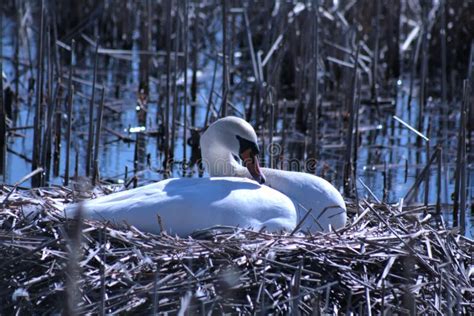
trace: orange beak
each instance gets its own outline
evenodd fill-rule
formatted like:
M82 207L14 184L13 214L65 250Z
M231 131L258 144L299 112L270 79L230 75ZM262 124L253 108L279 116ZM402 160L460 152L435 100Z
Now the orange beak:
M246 167L253 178L256 181L260 184L266 183L265 182L265 178L260 168L258 160L258 155L253 154L251 149L247 149L241 154L241 158L243 159L245 167Z

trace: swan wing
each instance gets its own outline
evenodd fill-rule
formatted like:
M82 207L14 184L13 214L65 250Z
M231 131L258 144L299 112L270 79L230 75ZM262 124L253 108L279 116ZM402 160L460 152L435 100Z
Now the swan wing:
M158 220L159 216L165 230L169 233L184 236L190 235L193 231L221 225L228 226L238 226L244 228L252 228L258 230L264 227L270 231L291 230L296 226L297 216L294 204L287 196L266 186L262 186L253 180L231 177L169 179L153 184L130 190L116 193L88 201L83 204L86 216L93 219L106 220L119 224L125 222L147 232L160 233L160 226ZM73 206L66 208L66 214L70 217L77 207Z
M286 171L273 169L263 168L264 173L267 179L268 185L292 199L296 206L299 221L306 217L300 228L304 231L328 231L330 226L336 229L344 226L347 220L346 207L343 197L334 186L324 179L307 173ZM310 211L309 217L305 215Z

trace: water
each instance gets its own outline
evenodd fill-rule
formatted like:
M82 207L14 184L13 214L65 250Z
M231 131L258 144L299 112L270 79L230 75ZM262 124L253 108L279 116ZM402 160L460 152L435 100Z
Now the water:
M361 132L361 142L358 150L357 175L371 190L378 199L395 203L404 197L429 159L425 147L417 148L415 134L394 121L392 114L415 126L418 119L416 94L410 111L407 105L408 78L403 78L396 84L397 94L396 106L381 107L382 116L374 114L372 107L362 107L360 122ZM132 48L132 62L100 55L97 82L107 87L106 102L118 113L105 109L103 126L135 140L138 132L145 133L158 130L162 121L157 119L161 113L163 93L156 88L164 84L164 76L152 74L146 124L141 124L138 119L137 103L139 79L139 42L137 38ZM451 204L450 196L453 189L454 162L457 143L457 117L447 117L449 126L441 140L436 139L439 115L435 110L439 100L428 98L424 115L424 127L431 126L430 149L433 154L435 144L442 140L445 144L443 154L441 203ZM104 130L101 136L99 157L101 178L116 182L125 182L125 168L128 167L128 179L133 175L135 148L135 143L125 143L112 134ZM84 174L87 144L88 112L89 102L87 98L92 94L89 86L76 84L80 93L75 96L74 110L73 137L70 166L70 170L74 171L76 151L79 155L78 168L80 176ZM31 171L31 163L20 157L17 153L31 158L33 145L33 129L26 129L16 132L21 135L9 137L8 144L6 183L13 184ZM338 186L342 186L342 170L344 166L344 146L334 146L345 142L345 135L325 136L321 140L322 149L318 169L320 174L326 164L331 167L325 176ZM199 56L198 97L195 106L197 127L203 127L214 69L213 48L209 45ZM151 158L138 168L140 181L157 181L163 179L162 170L163 154L158 149L158 138L154 136L144 136L145 142L144 152ZM21 97L15 126L33 126L35 100L27 98L26 79L36 75L28 71L23 75L20 90ZM85 56L80 56L75 75L86 81L92 81L92 50L89 46ZM4 21L4 56L14 58L14 22L6 17ZM245 106L248 102L246 87L231 96L237 112L245 113ZM62 185L63 181L66 147L64 135L61 144L60 177L51 176L50 184ZM431 168L428 203L435 203L437 174L436 168ZM183 126L178 129L174 156L179 164L183 154ZM326 118L321 123L320 130L331 132L340 122L338 115ZM12 59L3 63L7 80L12 85L15 74ZM467 236L474 237L474 218L469 211ZM221 92L222 68L218 64L215 91ZM283 124L281 116L276 127L275 140L279 137ZM361 197L368 196L367 190L358 182L358 193ZM35 42L31 37L30 56L36 56ZM473 201L473 181L470 180L468 201ZM27 62L26 47L22 47L20 55L23 62ZM422 183L417 196L419 201L423 201L424 191ZM467 179L474 179L474 171L471 165ZM173 176L182 176L182 171L175 167ZM66 114L62 115L63 136L66 123ZM243 55L236 52L236 63L247 62L238 58ZM289 134L296 138L296 130L292 125ZM451 214L446 210L445 219L451 223ZM223 39L218 31L215 39L217 43ZM310 143L310 135L302 138L304 143ZM121 95L116 99L115 92L117 85ZM187 146L187 158L191 156L191 148ZM245 78L236 77L236 81L245 82ZM64 113L65 103L61 101L61 108ZM96 93L96 103L100 98L100 93ZM299 147L295 141L289 146ZM214 96L216 105L221 100ZM69 54L62 51L63 59ZM180 112L180 122L184 121ZM268 156L263 158L268 164ZM179 76L182 83L182 72ZM329 111L334 107L329 105Z

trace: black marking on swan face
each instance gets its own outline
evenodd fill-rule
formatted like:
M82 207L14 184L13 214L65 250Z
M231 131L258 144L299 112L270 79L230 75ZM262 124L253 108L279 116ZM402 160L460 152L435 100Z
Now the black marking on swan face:
M254 142L241 137L242 136L236 135L237 140L238 138L239 144L239 154L241 154L247 150L250 149L253 155L258 155L260 152L258 144L257 144Z
M240 157L234 154L232 154L233 159L238 163L241 164L241 160Z

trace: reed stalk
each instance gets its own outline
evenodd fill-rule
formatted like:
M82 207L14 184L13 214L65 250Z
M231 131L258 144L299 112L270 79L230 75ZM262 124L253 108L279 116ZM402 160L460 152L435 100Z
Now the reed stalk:
M425 117L424 114L425 110L426 94L426 87L428 72L428 56L429 32L428 25L427 16L426 9L427 11L426 5L422 5L423 25L423 32L421 52L422 52L421 73L419 92L419 110L417 115L418 119L417 128L421 133L423 130L424 121ZM421 149L421 140L419 137L417 140L417 144Z
M412 61L410 75L410 82L408 96L407 102L407 106L409 113L410 115L411 113L411 105L413 97L413 92L417 71L417 67L421 45L422 42L424 37L423 32L424 32L423 27L420 32L421 32L418 36L417 43L412 55Z
M68 88L67 116L66 141L66 152L65 165L64 184L66 187L69 183L70 174L69 176L70 160L71 140L71 136L73 109L74 87L72 81L74 71L75 53L75 41L74 38L71 42L70 63L69 69Z
M197 81L198 63L199 45L200 33L199 24L200 20L199 15L199 6L195 7L196 12L194 20L192 24L192 31L194 40L191 44L192 48L192 70L191 87L190 89L192 105L191 108L191 126L196 128L196 119L197 97L197 93L198 87ZM187 45L189 43L186 41Z
M164 152L164 163L163 161L164 176L166 179L169 175L169 171L170 147L170 122L169 122L171 102L170 96L171 92L171 38L172 18L171 14L172 10L172 0L168 0L164 3L166 3L166 57L165 61L166 67L166 75L165 108L165 118L164 123L165 127Z
M314 15L312 33L313 31L312 41L311 39L312 45L313 55L312 57L314 65L313 66L313 71L314 71L312 88L313 92L312 101L313 99L312 116L311 143L311 155L314 160L318 158L317 146L318 134L318 126L319 117L318 119L319 97L319 82L318 73L319 51L319 0L316 0L314 4L313 13Z
M377 105L378 101L378 97L377 82L378 75L379 53L380 55L379 49L380 45L379 41L380 27L381 5L381 1L377 0L374 0L375 13L374 20L374 43L372 67L372 76L371 93L371 97L373 101ZM359 62L356 59L355 63Z
M350 114L348 131L347 132L346 146L347 146L345 157L344 178L344 191L346 195L350 195L353 191L353 187L355 184L351 181L353 170L352 171L353 163L352 165L354 131L356 112L356 104L358 80L358 62L361 44L359 43L356 49L354 57L354 65L352 77L352 97L350 101L349 114Z
M96 116L97 117L97 121L95 133L95 142L94 155L93 176L92 181L94 185L99 182L99 151L101 131L102 127L103 115L105 99L105 88L102 88L100 105Z
M439 217L441 214L441 191L442 183L441 185L442 177L442 163L443 151L442 146L438 144L436 148L438 152L437 163L437 174L436 195L437 196L436 203L436 213Z
M0 60L0 174L2 174L4 184L6 181L6 160L7 138L7 129L6 120L7 116L5 108L4 99L3 74L3 39L4 39L3 34L3 13L0 13L0 56L2 56Z
M204 128L208 128L207 127L209 123L209 117L212 105L213 105L213 98L215 82L217 73L218 57L217 55L214 62L213 78L212 76L211 86L209 94L207 106L206 111L204 124Z
M86 177L90 177L92 170L94 153L93 155L94 145L94 111L95 95L97 76L98 58L99 42L99 38L96 38L94 57L93 75L92 82L92 90L91 97L89 105L89 121L87 150L86 163Z
M187 164L187 146L188 114L188 73L187 75L188 67L188 34L189 30L188 21L188 0L184 0L184 24L183 28L184 54L184 84L183 107L183 162L182 167L183 165L183 175L186 176Z
M459 176L460 204L460 215L459 213L460 233L461 235L465 235L466 231L466 214L467 204L466 206L467 198L467 178L468 176L466 150L467 127L466 125L467 109L471 98L470 87L470 83L469 79L465 79L463 87L463 102L461 115L460 130L460 137L461 151L459 165Z
M227 9L226 0L221 0L222 8L222 32L223 36L222 43L222 55L223 67L222 72L223 70L222 77L222 100L221 113L222 117L227 116L227 98L228 86L227 79L228 75L227 70Z
M171 130L171 134L170 139L171 143L169 163L169 169L171 173L173 172L174 158L175 147L177 127L178 113L179 93L178 82L177 84L179 70L178 55L180 39L180 28L181 28L179 12L179 3L178 6L175 18L175 30L174 49L173 82L172 86L173 90L173 106L172 111Z
M446 37L447 33L446 24L446 0L441 0L440 6L441 14L440 12L441 18L440 22L441 24L440 32L441 52L441 74L442 78L441 83L441 100L440 115L438 133L438 138L442 136L445 130L445 126L443 121L445 109L448 105L447 94L448 96L447 87L447 50Z
M41 139L41 122L42 110L43 88L43 65L44 43L45 9L45 5L44 0L42 0L41 4L39 42L38 49L37 72L36 101L34 123L33 151L32 162L32 172L40 167L40 152L42 140ZM32 187L36 187L40 185L42 176L41 174L36 174L31 180Z

